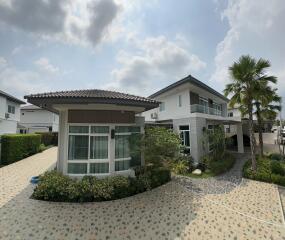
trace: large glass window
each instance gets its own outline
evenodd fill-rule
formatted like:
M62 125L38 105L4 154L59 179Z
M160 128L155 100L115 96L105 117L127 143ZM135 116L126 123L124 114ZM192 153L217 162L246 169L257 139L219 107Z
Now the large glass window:
M140 127L134 126L116 126L115 129L115 171L121 171L128 170L131 166L131 158L132 160L131 151L131 146L135 140L131 137L133 137L137 135L137 133L140 133ZM133 154L136 155L135 158L136 157L141 154Z
M90 159L108 159L108 136L91 136L90 139Z
M71 160L81 160L88 159L88 152L89 136L81 135L70 135L69 138L69 150L68 159Z
M181 140L181 144L185 147L185 153L189 154L190 152L190 130L189 125L181 125L183 126L179 126L180 136Z
M136 126L114 126L115 134L113 146L111 142L111 126L93 126L95 125L77 126L73 125L69 126L68 159L68 174L105 174L110 172L110 151L114 151L115 163L115 171L121 171L128 170L131 166L135 166L132 160L134 157L135 165L140 164L141 161L140 156L140 152L131 153L132 146L136 143L134 136L139 135L140 137L140 127ZM109 148L115 146L111 149Z
M109 173L109 163L90 163L90 173L92 174L105 173Z

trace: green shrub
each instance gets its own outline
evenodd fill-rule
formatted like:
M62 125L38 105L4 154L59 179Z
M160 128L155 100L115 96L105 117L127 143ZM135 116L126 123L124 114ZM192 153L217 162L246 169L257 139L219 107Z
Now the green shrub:
M46 146L52 145L57 146L58 144L58 133L56 132L37 132L36 134L42 135L41 136L41 143L45 145Z
M47 172L43 175L40 178L40 184L37 185L36 189L32 195L33 198L45 200L56 201L72 201L76 200L79 194L77 191L78 190L76 182L69 177L65 176L60 173L56 171L50 171L52 172Z
M148 169L146 168L138 174L135 178L120 176L115 176L99 179L93 176L85 176L80 180L76 181L55 171L47 172L40 177L40 181L33 192L32 197L36 199L53 201L76 202L104 201L109 200L113 200L122 198L146 191L163 184L169 181L171 177L169 170L164 168Z
M214 173L216 175L222 174L223 173L230 169L234 165L235 161L235 159L233 155L229 153L225 153L223 157L217 160L210 160L209 164L209 168L213 174Z
M283 160L283 159L282 155L281 155L277 153L273 153L269 155L270 159L279 161Z
M183 174L181 175L188 173L189 171L189 165L187 161L183 160L182 161L178 161L173 163L172 166L172 171L177 174Z
M259 181L278 184L284 186L285 186L284 165L278 161L272 160L268 157L264 157L262 158L258 157L257 160L257 170L255 174L251 169L251 160L248 160L245 164L243 168L243 177Z
M5 165L8 164L15 162L39 152L41 138L40 135L36 134L11 134L7 135L2 135L1 138L1 144L2 142L1 151L1 163Z
M179 136L170 129L168 129L161 127L154 127L146 129L145 135L143 139L143 144L142 144L146 162L148 164L152 164L156 166L163 166L165 162L166 162L175 158L180 150L181 146L181 141Z
M279 161L273 160L271 162L271 172L274 174L282 175L283 176L285 175L285 171L282 165Z

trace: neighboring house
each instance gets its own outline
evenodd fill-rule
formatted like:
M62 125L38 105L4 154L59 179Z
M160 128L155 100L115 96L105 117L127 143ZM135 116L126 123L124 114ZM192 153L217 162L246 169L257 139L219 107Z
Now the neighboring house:
M238 109L238 105L233 106L235 107L229 107L228 105L228 116L231 117L238 117L242 119L242 125L244 144L246 146L250 146L249 130L249 126L248 115L246 115L242 117L241 114L240 110ZM270 134L275 121L273 120L263 120L262 128L263 136L265 143L275 144L274 143L277 137L277 134ZM236 140L237 132L238 130L236 125L226 125L225 128L225 132L226 130L227 137L232 137ZM253 115L253 128L255 133L255 137L258 143L258 127L256 115Z
M0 90L0 135L3 134L15 134L17 130L17 125L20 120L20 106L21 104L25 104L26 103L16 98L11 95Z
M183 145L188 149L196 164L200 161L204 154L209 151L209 146L206 150L203 146L203 142L204 136L203 131L207 129L211 130L214 125L223 124L235 124L239 130L238 135L238 152L244 152L241 122L240 117L228 117L227 108L228 99L224 96L200 81L190 75L185 78L168 86L148 97L161 102L159 107L145 112L141 114L150 125L156 123L160 125L164 124L168 125L172 125L174 131L180 134Z
M114 174L132 175L134 173L131 167L144 164L144 160L142 154L134 154L130 152L130 135L144 132L144 118L135 115L158 106L158 102L151 99L116 92L100 90L79 90L77 91L70 91L36 94L25 96L29 103L39 106L47 110L55 113L59 113L59 136L57 169L64 174L75 176L93 175L100 176L106 176Z
M58 132L58 128L59 120L58 114L51 112L47 110L34 105L30 105L28 106L24 106L20 108L20 123L18 127L18 132L21 133L26 133L45 132Z

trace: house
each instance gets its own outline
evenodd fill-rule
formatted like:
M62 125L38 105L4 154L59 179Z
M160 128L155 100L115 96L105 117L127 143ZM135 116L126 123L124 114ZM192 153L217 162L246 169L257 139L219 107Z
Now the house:
M34 105L27 105L29 106L24 106L20 108L20 123L18 128L18 132L21 133L26 133L45 132L57 132L58 130L58 123L59 121L58 114L51 112Z
M147 124L171 125L174 131L180 134L182 143L190 153L193 158L195 163L198 164L204 154L210 151L208 146L206 150L203 146L203 131L207 129L211 130L216 125L224 124L225 125L236 125L238 137L238 152L244 152L243 143L241 119L240 117L229 117L227 111L227 105L229 101L226 97L190 75L150 95L149 98L159 101L160 103L159 107L147 111L141 114L145 119Z
M242 124L243 136L244 146L250 146L249 122L249 117L247 113L244 117L242 115L238 107L238 105L236 105L232 107L228 106L228 116L231 117L237 117L241 118ZM268 120L262 120L262 127L263 137L264 143L273 144L276 142L277 137L277 133L273 134L272 135L271 131L275 122L275 120L266 119ZM226 125L225 128L227 137L229 137L233 138L234 142L236 142L238 129L237 129L236 125ZM256 115L253 115L253 129L255 133L255 137L257 144L259 139L258 134L258 126L257 119Z
M17 125L20 120L20 106L21 104L25 104L26 103L21 100L20 100L13 96L5 92L0 90L0 135L3 134L15 134L17 130Z
M140 133L144 133L144 118L135 115L137 114L158 107L158 101L151 99L112 91L96 90L77 90L71 91L55 92L29 95L24 97L30 103L47 110L59 114L59 133L58 154L57 169L64 174L72 176L82 176L87 175L106 176L114 174L132 175L133 171L130 167L144 164L144 159L141 153L134 154L130 152L131 137L136 136Z

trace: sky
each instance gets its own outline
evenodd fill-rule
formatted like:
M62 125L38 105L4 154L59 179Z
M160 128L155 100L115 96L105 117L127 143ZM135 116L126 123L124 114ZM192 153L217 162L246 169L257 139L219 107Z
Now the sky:
M256 58L269 59L272 65L268 73L278 77L278 93L285 99L285 0L179 0L40 0L0 0L0 89L22 99L25 94L74 89L88 89L92 88L114 90L143 96L147 96L176 81L190 74L220 92L230 80L228 69L242 54L249 54Z

